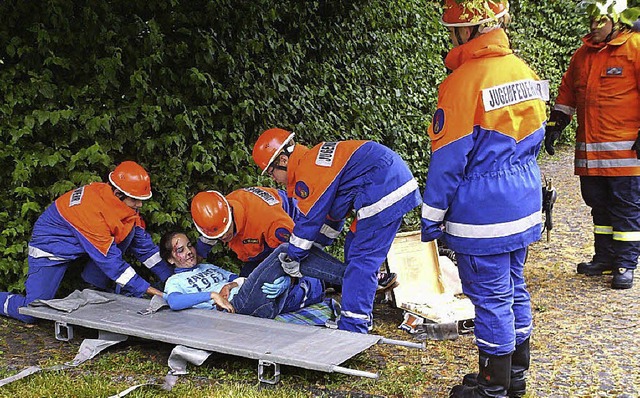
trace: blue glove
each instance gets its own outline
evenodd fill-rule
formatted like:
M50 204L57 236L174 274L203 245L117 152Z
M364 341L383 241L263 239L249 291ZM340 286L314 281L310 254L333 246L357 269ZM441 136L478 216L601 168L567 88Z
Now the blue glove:
M425 225L424 221L423 219L421 234L421 240L424 242L429 242L440 238L443 234L442 224L437 224Z
M274 299L282 294L290 287L291 283L291 278L287 276L281 276L272 283L265 282L262 286L261 289L264 294L266 294L266 297L270 299Z

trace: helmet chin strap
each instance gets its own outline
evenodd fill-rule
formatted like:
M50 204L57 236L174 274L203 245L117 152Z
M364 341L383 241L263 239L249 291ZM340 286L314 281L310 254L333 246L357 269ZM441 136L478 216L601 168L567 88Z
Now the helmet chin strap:
M279 155L278 154L277 160L282 155L286 155L288 159L292 153L295 147L294 145L290 145L290 146L283 148ZM281 166L277 164L275 160L273 166L274 170L278 170L287 171L287 166Z
M287 166L274 165L274 167L273 165L274 170L278 170L287 171Z
M459 44L460 45L465 44L476 36L479 30L479 25L474 25L468 38L466 42L463 42L462 38L460 34L459 29L458 27L454 28L454 33Z
M113 186L113 191L115 196L122 201L124 201L127 196L120 190L114 187Z
M617 24L613 23L612 22L612 27L610 33L605 37L604 42L607 43L611 40L613 35L617 30L615 25Z

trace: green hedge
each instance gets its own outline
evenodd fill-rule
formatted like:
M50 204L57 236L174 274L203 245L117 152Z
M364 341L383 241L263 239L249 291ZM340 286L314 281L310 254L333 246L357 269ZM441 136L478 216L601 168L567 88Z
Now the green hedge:
M144 165L151 173L154 196L142 209L150 231L156 236L175 224L192 231L188 209L191 197L203 188L226 192L245 186L270 183L260 176L250 157L252 144L263 129L274 126L295 130L298 140L309 144L336 139L376 139L399 152L423 185L428 167L429 143L425 132L437 100L437 85L447 75L442 61L449 47L448 33L438 23L441 12L439 2L410 0L345 2L339 0L292 2L257 0L212 1L184 0L135 2L118 0L102 2L76 0L0 1L0 62L0 89L5 99L0 105L0 180L4 189L0 193L0 289L21 290L27 268L26 249L33 222L55 198L75 186L104 179L115 164L130 158ZM584 30L573 13L573 1L512 1L514 23L510 29L515 47L543 78L551 79L555 88ZM417 228L420 214L416 211L407 217L407 228Z

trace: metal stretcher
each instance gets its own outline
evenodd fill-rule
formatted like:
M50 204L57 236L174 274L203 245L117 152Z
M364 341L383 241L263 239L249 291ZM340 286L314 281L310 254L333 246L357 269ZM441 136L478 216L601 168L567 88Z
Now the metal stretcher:
M307 369L372 378L377 378L379 374L346 368L339 365L355 355L378 343L394 344L414 348L423 348L424 344L388 339L378 335L367 335L326 328L292 324L248 316L201 309L149 311L150 300L99 292L111 301L95 304L86 304L70 312L65 312L46 306L30 306L21 308L20 313L43 319L55 321L56 339L67 341L73 338L73 325L97 330L106 335L117 335L130 336L179 345L192 349L235 355L258 360L258 377L261 382L274 384L279 381L280 365L288 365Z

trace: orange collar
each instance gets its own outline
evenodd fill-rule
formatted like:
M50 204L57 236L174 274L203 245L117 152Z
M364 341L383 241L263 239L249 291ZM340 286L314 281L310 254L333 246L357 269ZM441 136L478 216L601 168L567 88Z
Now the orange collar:
M585 46L596 49L601 49L609 45L614 46L619 46L623 44L632 36L632 32L627 31L620 31L617 36L608 42L595 43L591 42L592 35L588 34L583 37L582 40Z
M307 153L310 149L307 147L302 145L296 144L293 151L289 157L287 165L287 177L288 181L287 186L288 196L293 197L294 190L296 181L294 174L302 159Z
M499 28L481 35L471 40L466 43L453 48L448 54L445 60L445 66L451 70L454 70L470 59L477 58L481 58L501 56L513 53L514 52L510 49L509 40L503 29Z

